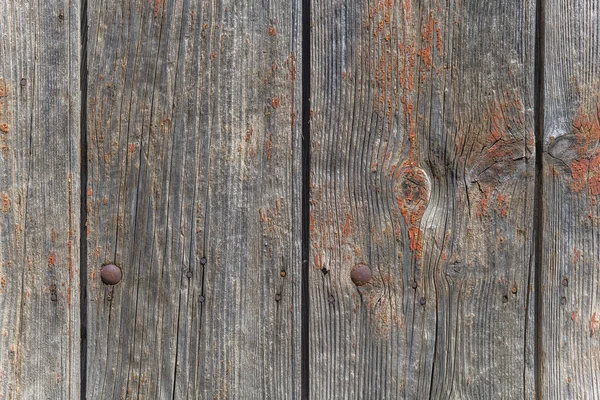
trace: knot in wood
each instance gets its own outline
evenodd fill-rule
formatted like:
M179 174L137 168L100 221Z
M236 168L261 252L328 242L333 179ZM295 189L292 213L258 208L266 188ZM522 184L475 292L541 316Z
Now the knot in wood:
M355 265L352 269L351 274L351 278L353 282L356 286L362 286L370 282L372 275L371 268L367 265L362 263Z
M419 218L422 216L429 201L431 186L429 178L424 170L420 168L412 166L408 166L401 169L398 180L395 186L395 192L399 207L403 215Z

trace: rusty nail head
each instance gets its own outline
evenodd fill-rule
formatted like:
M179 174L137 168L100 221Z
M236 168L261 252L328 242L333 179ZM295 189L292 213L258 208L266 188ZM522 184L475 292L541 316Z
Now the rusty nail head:
M423 307L426 303L426 301L424 297L423 297L420 299L420 303Z
M276 294L274 298L275 300L275 301L279 302L281 300L281 296L280 294Z
M199 300L202 304L205 300L205 297L201 295L199 296Z
M201 265L205 265L207 263L207 259L204 257L203 256L200 260Z
M22 78L20 81L20 86L22 87L26 86L27 82L27 79L26 78Z
M189 270L186 274L187 278L191 278L192 276L192 272L190 271Z
M517 288L515 287L514 286L511 290L512 293L515 294L517 293Z
M353 282L356 286L362 286L370 282L372 275L371 270L369 266L363 263L355 265L352 269L351 274L351 278Z
M121 268L113 264L107 264L102 266L101 271L101 279L104 284L109 285L116 285L121 281L122 277L122 273Z
M565 278L563 278L562 283L563 286L567 287L568 285L568 280L565 276Z
M286 271L282 270L280 273L280 275L281 277L285 277L286 275Z

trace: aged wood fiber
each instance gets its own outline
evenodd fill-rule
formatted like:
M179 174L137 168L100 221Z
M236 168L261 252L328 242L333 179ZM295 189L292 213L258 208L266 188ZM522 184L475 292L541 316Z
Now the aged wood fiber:
M301 183L301 49L300 36L301 6L299 1L271 2L173 0L139 1L106 0L89 2L88 85L88 152L89 180L87 190L88 302L87 394L90 399L135 398L179 399L298 398L300 393ZM122 268L122 281L113 287L102 284L99 271L103 263L114 263Z
M79 70L80 64L79 1L38 2L2 0L0 7L0 399L75 399L80 397L79 251L80 177L80 97Z
M543 398L580 399L600 399L600 318L599 295L600 237L599 233L600 157L598 146L600 138L600 20L598 16L600 6L597 1L588 0L558 1L548 0L546 6L545 62L544 163L543 205L544 209L542 296L543 311L542 316Z
M415 1L357 1L312 1L311 82L311 135L310 382L311 399L347 398L488 399L533 398L533 272L532 245L534 168L534 53L535 7L534 1ZM359 263L369 264L373 275L370 283L357 287L351 280L352 268Z

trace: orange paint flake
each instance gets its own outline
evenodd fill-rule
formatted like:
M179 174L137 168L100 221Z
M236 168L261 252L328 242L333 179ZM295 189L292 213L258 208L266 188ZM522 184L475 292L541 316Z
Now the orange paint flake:
M271 103L273 108L275 108L275 109L279 107L280 101L279 97L276 97L272 99Z
M506 200L506 196L499 194L497 196L497 204L501 217L506 217L508 213L508 208Z
M590 335L593 336L595 332L595 328L596 326L600 321L597 319L596 312L593 313L588 325L590 329Z
M158 17L163 5L164 5L166 0L155 0L154 2L154 6L155 16Z
M441 30L439 26L438 26L436 30L437 38L437 46L439 54L441 55L443 51L443 43L442 39Z
M424 26L422 34L422 39L425 46L420 50L418 54L422 59L425 65L429 68L433 67L432 52L432 48L433 36L435 28L436 23L433 17L433 13L430 13Z
M489 200L487 192L483 192L481 196L481 199L478 205L476 215L480 217L482 217L486 214Z
M316 254L314 258L314 268L317 269L322 269L324 265L323 264L323 256L320 254Z
M9 131L9 125L5 123L1 123L3 124L0 124L0 131L5 132L3 133L8 133Z
M48 265L55 265L56 260L56 256L54 252L51 252L48 258Z
M574 247L573 254L573 263L576 263L581 260L582 256L582 250L578 249L579 248Z
M3 194L2 197L2 209L4 212L8 212L10 208L10 199L7 194Z
M588 116L580 111L574 118L572 123L576 138L576 150L578 158L574 160L570 163L572 179L571 188L574 192L581 192L587 185L588 189L588 194L595 196L600 195L600 153L597 148L598 142L600 139L600 125L598 119L600 116L600 112L595 116Z
M272 133L269 133L269 137L266 140L265 147L266 145L267 153L267 160L270 160L271 158L271 153L273 145L272 140L273 140Z
M351 234L351 227L352 217L350 213L346 213L346 218L344 226L342 228L342 236L346 238Z
M8 86L6 84L3 79L0 78L0 97L4 97L8 96L9 90Z

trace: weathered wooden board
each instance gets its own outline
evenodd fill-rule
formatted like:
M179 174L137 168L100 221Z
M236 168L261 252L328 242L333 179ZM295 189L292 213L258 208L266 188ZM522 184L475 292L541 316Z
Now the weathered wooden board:
M0 276L0 399L47 399L80 398L80 335L79 280L80 168L80 6L78 1L59 0L39 2L3 0L0 4Z
M310 394L315 399L348 398L485 399L532 398L534 390L533 258L532 243L534 186L534 63L535 5L532 0L485 1L475 0L453 1L336 0L312 2L311 59L311 142ZM373 274L369 284L355 286L350 273L357 264L366 263Z
M108 0L89 2L88 85L88 201L87 205L88 301L87 398L109 399L116 398L298 398L300 393L301 185L301 29L301 2L268 2L176 0L136 1ZM117 286L105 286L99 272L104 263L115 263L122 268L123 278Z
M544 115L543 234L542 329L542 398L581 399L600 398L600 279L600 231L599 227L600 209L598 203L600 192L600 153L598 147L600 136L600 32L599 3L593 0L551 1L546 2L545 44Z

